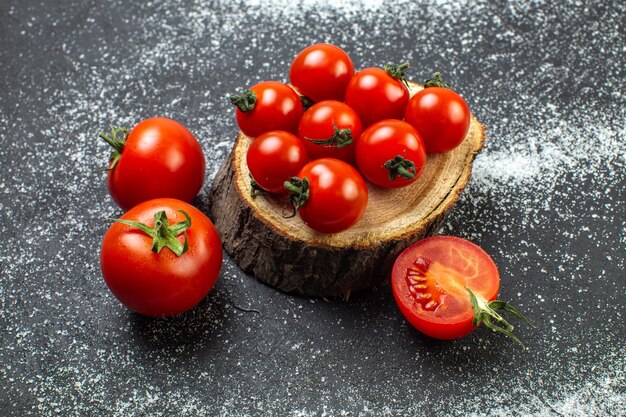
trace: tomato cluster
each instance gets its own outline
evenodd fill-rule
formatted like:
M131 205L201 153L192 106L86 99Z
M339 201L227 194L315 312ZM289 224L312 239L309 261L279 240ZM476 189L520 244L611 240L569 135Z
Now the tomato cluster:
M440 80L439 74L426 82L425 88L411 98L405 71L410 64L386 65L382 68L366 68L356 72L351 58L339 47L328 44L315 44L302 50L292 62L289 73L291 85L273 81L258 83L240 94L231 96L231 101L236 107L236 118L242 132L253 139L247 154L247 162L252 180L252 188L275 194L291 193L289 202L308 226L320 233L336 233L347 229L359 221L366 209L368 192L363 178L379 187L396 188L408 186L418 179L426 163L427 153L449 152L463 141L469 128L470 112L463 99Z
M205 173L205 158L200 144L184 126L173 120L161 117L143 120L130 131L122 128L112 129L110 134L101 133L100 137L114 148L107 170L109 191L113 199L126 213L109 228L104 237L101 249L101 269L105 282L113 294L129 309L147 316L173 316L189 310L204 298L216 282L222 263L222 251L220 238L212 222L199 210L189 203L195 198L203 184Z

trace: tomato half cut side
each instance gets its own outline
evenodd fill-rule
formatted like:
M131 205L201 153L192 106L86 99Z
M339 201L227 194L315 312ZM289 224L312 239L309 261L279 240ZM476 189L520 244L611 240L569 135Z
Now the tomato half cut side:
M392 286L395 299L402 313L415 328L426 335L439 339L456 339L473 331L476 327L472 324L474 313L467 289L471 289L474 293L488 301L494 300L498 293L500 280L497 266L485 251L467 240L450 236L436 236L419 241L408 248L397 258L392 271Z

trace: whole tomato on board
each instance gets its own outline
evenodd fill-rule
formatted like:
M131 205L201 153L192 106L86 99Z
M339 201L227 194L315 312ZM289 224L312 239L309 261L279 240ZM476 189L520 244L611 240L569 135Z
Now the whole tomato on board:
M442 82L439 73L435 73L435 78L425 82L425 88L414 95L407 105L404 117L406 122L415 127L422 137L428 153L444 153L452 150L462 143L469 129L470 123L470 111L465 101L446 84Z
M523 346L522 342L512 333L513 327L499 314L504 311L529 324L528 320L517 310L504 301L496 300L500 284L499 272L495 264L486 252L476 245L466 240L450 236L435 236L418 241L403 251L396 260L391 273L392 290L398 307L407 320L420 332L437 339L455 339L467 335L483 324L491 329L505 334Z
M410 66L406 63L401 65L386 65L385 69L375 68L367 68L356 73L348 85L346 93L345 102L358 113L364 128L378 121L386 119L402 119L409 99L409 93L406 78L404 71Z
M409 185L419 177L426 162L426 154L424 145L419 135L412 126L399 120L389 120L379 121L372 125L364 131L356 145L356 159L359 170L366 179L379 186L389 188L396 188Z
M354 167L340 160L329 158L323 158L311 162L304 166L297 176L290 179L284 186L291 192L290 202L302 219L309 227L320 233L336 233L347 229L356 223L362 216L367 206L368 193L366 184Z
M113 199L122 209L127 210L142 202L156 198L169 197L189 202L195 198L202 186L205 174L205 159L201 146L191 133L180 123L164 117L155 117L140 122L130 132L123 128L112 129L110 134L100 133L100 137L115 149L111 154L108 172L108 188Z
M308 161L307 152L303 143L293 134L283 131L272 131L259 135L249 146L246 157L251 176L254 180L253 187L253 193L256 186L268 192L276 194L285 193L284 182L295 176Z
M101 249L101 269L106 284L119 301L131 310L146 316L170 316L182 313L192 308L206 296L218 278L222 262L221 241L213 224L204 214L194 207L180 200L163 198L147 201L136 206L111 225L104 237Z
M339 159L352 164L355 164L355 144L361 134L362 128L360 120L355 111L344 103L333 100L325 100L315 104L305 112L299 124L298 135L306 148L309 156L313 160L327 157Z
M335 45L321 43L307 47L298 54L292 63L290 69L290 79L292 84L305 96L316 102L324 100L332 100L343 101L347 86L355 71L353 63L347 53Z
M265 132L276 130L281 130L296 134L300 119L303 113L303 106L299 95L290 87L282 82L268 81L257 84L239 95L234 95L230 97L232 104L236 106L236 118L241 131L248 136L256 137Z

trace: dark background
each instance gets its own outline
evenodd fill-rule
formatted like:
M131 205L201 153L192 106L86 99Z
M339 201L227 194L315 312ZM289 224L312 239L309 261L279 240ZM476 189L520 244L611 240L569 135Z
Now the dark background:
M625 2L529 3L383 2L346 0L332 6L318 0L241 3L237 1L57 1L3 0L0 4L0 412L4 416L47 415L184 416L207 415L528 415L551 416L626 415L626 309L624 176L626 148L624 86ZM322 40L343 46L360 68L408 59L412 64L409 76L419 82L438 69L466 99L473 112L489 131L485 149L476 161L472 180L441 231L479 243L496 260L502 275L501 297L518 306L539 325L535 330L520 325L516 330L529 348L524 351L507 339L482 328L457 342L437 342L415 332L398 312L388 287L353 295L348 302L296 297L280 293L243 274L227 256L216 289L195 310L174 319L149 320L128 312L110 295L99 272L99 246L110 217L122 214L108 196L104 176L91 170L105 164L109 152L96 134L111 124L132 126L147 116L164 115L184 123L200 139L207 156L207 182L195 204L205 210L211 180L230 149L237 129L227 94L268 78L286 81L290 62L300 49Z

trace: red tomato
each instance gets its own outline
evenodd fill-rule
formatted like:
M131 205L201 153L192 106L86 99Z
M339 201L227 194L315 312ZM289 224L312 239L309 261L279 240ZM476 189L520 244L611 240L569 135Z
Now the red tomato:
M121 217L121 222L138 222L144 225L140 228L128 224L114 223L105 234L101 250L101 270L107 285L115 296L128 308L138 313L149 316L170 316L182 313L190 309L202 300L212 288L220 272L222 261L222 252L220 239L216 230L211 221L195 207L176 199L155 199L136 206ZM161 240L168 245L164 247L154 243ZM148 235L147 231L153 235L161 236L160 240ZM155 251L155 246L161 247L160 253ZM178 256L174 251L184 252ZM188 248L184 250L186 239ZM186 220L190 221L190 225L185 224ZM188 214L188 220L182 211Z
M270 131L259 136L251 143L247 153L247 164L251 175L259 187L271 193L285 193L284 182L289 180L292 176L296 176L303 166L308 162L307 151L301 141L293 134L283 131Z
M354 167L340 160L329 158L323 158L311 162L304 166L296 178L292 178L285 186L293 193L291 201L305 223L319 233L336 233L347 229L356 223L362 216L366 209L368 198L368 191L365 183Z
M460 238L449 236L434 236L417 242L405 249L395 261L391 277L393 294L400 310L407 320L420 332L437 339L455 339L466 335L475 330L477 325L484 324L491 329L505 334L523 346L518 338L511 333L513 328L499 313L500 309L506 311L515 317L530 324L522 314L504 301L495 300L499 289L500 281L498 269L488 254L475 244Z
M303 107L299 96L292 88L285 84L273 81L267 81L258 84L245 91L241 96L237 95L231 96L231 101L236 107L236 118L241 131L248 136L256 137L265 132L276 130L281 130L296 133L299 121L303 113Z
M353 63L349 56L339 47L328 44L316 44L306 48L300 52L291 64L290 73L291 83L305 96L316 102L324 100L332 100L343 101L347 86L355 72Z
M314 160L327 157L339 159L352 164L355 164L355 143L361 135L361 123L357 113L347 105L338 101L327 100L315 104L304 113L299 125L298 134L307 150L309 157Z
M364 128L378 121L386 119L402 119L409 99L409 92L404 82L403 66L397 67L389 66L387 71L379 68L367 68L357 73L351 80L347 88L345 102L358 113ZM399 77L394 79L390 72Z
M419 135L411 125L398 120L383 120L372 125L364 131L356 145L356 160L360 171L366 179L379 186L389 188L396 188L409 185L419 177L426 162L426 154L424 145Z
M413 96L408 105L404 116L406 122L415 127L422 137L428 153L445 153L455 148L462 143L469 129L470 123L470 111L464 100L456 93L448 88L434 86L425 88Z
M112 154L110 168L108 172L108 188L113 199L122 209L127 210L140 203L154 198L169 197L189 202L195 198L203 184L205 173L205 160L201 146L191 133L183 126L174 120L161 117L156 117L142 121L127 134L126 129L113 129L110 135L100 134L100 137L116 149Z

